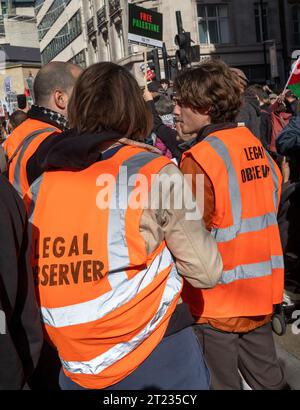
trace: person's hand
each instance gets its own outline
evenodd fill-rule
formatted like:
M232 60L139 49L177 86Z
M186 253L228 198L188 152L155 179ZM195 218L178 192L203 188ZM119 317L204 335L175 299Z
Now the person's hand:
M290 177L290 169L289 164L286 158L287 157L284 157L281 165L281 169L283 177L283 182L285 183L289 181Z
M153 97L150 91L149 92L147 85L144 89L144 91L143 95L144 99L146 102L149 101L153 100Z
M285 93L286 92L282 93L279 95L278 96L276 100L276 102L280 104L284 104L285 97Z

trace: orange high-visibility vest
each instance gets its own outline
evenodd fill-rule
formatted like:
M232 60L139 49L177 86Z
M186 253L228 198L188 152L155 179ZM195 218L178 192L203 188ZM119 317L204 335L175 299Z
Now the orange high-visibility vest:
M222 276L215 288L204 290L195 289L186 282L184 286L183 298L190 306L194 317L217 318L246 317L270 314L273 310L273 305L282 302L284 269L281 243L276 219L280 196L282 178L278 167L263 148L259 140L245 127L239 127L216 132L194 146L188 151L184 153L183 158L192 157L204 170L212 182L215 195L215 210L212 223L211 232L217 242L224 266Z
M118 382L135 370L150 354L163 338L170 318L176 307L182 287L182 279L176 269L171 255L164 242L149 256L146 252L146 245L139 229L143 209L135 205L138 194L136 189L142 176L148 183L150 189L153 175L157 174L170 160L136 147L127 146L122 148L111 158L96 163L84 170L77 172L66 171L46 172L30 186L31 201L30 218L33 244L31 260L42 318L47 336L57 348L65 374L73 381L86 388L102 389ZM103 178L107 175L114 180L109 190ZM108 207L99 207L101 197L107 199Z
M9 165L9 180L23 199L26 192L29 188L26 169L27 163L43 141L50 135L55 132L61 133L61 130L56 127L35 119L28 118L13 131L4 144L4 149L8 159Z

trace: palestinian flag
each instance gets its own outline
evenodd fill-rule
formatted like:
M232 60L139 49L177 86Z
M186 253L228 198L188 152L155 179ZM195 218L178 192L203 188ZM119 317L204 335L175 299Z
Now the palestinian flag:
M286 88L289 88L296 97L300 98L300 59L298 59L294 65L289 79L287 83Z

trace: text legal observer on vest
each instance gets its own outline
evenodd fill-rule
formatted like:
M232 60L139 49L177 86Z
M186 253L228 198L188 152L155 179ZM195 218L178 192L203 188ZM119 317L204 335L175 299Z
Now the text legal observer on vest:
M138 173L128 176L127 166L120 166L117 177L111 174L101 174L97 179L96 186L100 188L96 200L97 207L102 210L109 209L118 209L125 210L129 203L130 208L135 210L144 209L160 209L161 205L165 210L170 208L172 193L173 191L173 196L172 200L174 209L185 209L188 211L185 216L187 220L197 220L202 219L204 210L204 175L196 175L195 179L196 189L196 198L193 197L192 190L193 175L184 175L183 179L181 175L177 174L171 176L166 174L151 174L151 181L143 174ZM150 197L147 196L150 191Z

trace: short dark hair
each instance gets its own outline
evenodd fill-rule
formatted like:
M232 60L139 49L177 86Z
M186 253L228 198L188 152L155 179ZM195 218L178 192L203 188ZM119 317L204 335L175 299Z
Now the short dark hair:
M174 106L172 100L167 96L163 95L162 94L156 102L155 101L155 106L156 110L160 116L170 114L174 111L173 110Z
M126 68L110 62L100 62L89 67L81 74L74 88L68 107L68 115L70 126L74 128L79 132L100 132L103 130L114 130L120 133L124 137L138 140L142 140L150 134L152 129L152 116L151 112L147 107L138 84L135 79Z
M10 123L13 129L14 129L20 125L23 122L27 119L27 114L24 112L20 110L16 110L15 112L10 115L9 120Z
M78 66L68 62L63 62L55 61L49 63L42 67L36 76L34 83L34 91L35 103L39 105L46 105L52 93L57 89L62 91L66 91L73 87L75 83L76 79L71 71Z
M209 110L209 114L213 123L231 122L235 120L241 106L241 92L235 75L223 61L219 60L212 60L193 67L182 72L175 80L176 97L181 104L189 107L195 110L205 109Z
M266 91L264 90L262 85L258 84L255 84L250 86L245 90L245 96L247 96L247 95L251 97L255 96L259 98L260 101L269 99L269 97Z
M160 83L163 84L168 84L166 85L170 86L170 81L167 79L161 79Z

